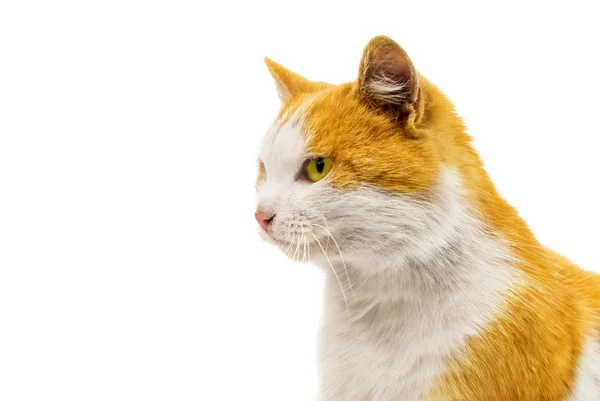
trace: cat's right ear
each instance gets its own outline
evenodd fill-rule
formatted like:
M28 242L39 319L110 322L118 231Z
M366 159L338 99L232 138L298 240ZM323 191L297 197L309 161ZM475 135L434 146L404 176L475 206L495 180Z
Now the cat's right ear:
M322 84L320 83L311 81L293 72L265 56L265 62L269 71L275 80L280 99L284 103L299 93L308 93L318 88Z
M364 50L359 69L358 88L363 99L370 104L394 112L400 117L407 116L414 111L419 95L419 89L418 74L406 52L393 40L384 36L378 36L370 40Z

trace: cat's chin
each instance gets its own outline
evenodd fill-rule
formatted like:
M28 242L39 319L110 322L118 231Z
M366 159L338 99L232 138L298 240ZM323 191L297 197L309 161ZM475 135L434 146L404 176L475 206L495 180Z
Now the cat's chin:
M289 241L285 241L275 238L268 233L261 229L259 233L261 238L267 243L272 245L276 247L287 257L291 260L297 262L310 262L309 258L312 252L316 252L315 251L310 243L307 243L305 248L302 242L296 242L292 243Z
M307 237L296 237L291 240L281 240L260 227L259 234L263 241L276 247L287 257L294 262L314 263L320 265L327 265L333 262L337 262L341 260L340 255L336 250L337 245L332 242L327 241L327 237L321 237L317 238L313 241L309 241Z
M267 243L274 245L278 247L283 250L290 245L289 242L283 241L276 238L275 238L269 234L263 229L261 228L259 232L260 237Z

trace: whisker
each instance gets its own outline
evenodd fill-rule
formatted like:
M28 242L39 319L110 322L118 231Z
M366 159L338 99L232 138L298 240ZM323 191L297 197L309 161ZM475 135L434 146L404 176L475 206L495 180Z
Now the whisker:
M333 273L334 273L339 285L345 302L348 320L350 318L348 301L342 284L336 271L328 257L320 242L314 233L311 232L317 243L323 252L325 257L329 264Z
M297 254L299 258L300 241L300 237L298 237L297 240L297 244L296 249L291 260L296 261L296 256Z
M347 279L350 288L354 297L355 298L356 298L356 294L355 293L349 277L348 271L340 248L337 242L332 234L329 230L328 228L322 226L317 224L313 224L314 226L319 227L325 230L331 238L333 241L338 250L339 255L342 262Z
M300 243L302 246L302 263L304 263L304 254L306 250L304 248L304 233L300 234ZM298 261L300 261L300 259L298 256Z
M301 237L302 245L302 263L306 263L306 243L304 235L304 233L303 232Z
M293 240L292 242L293 237L292 236L289 240L289 243L287 248L286 249L285 254L287 255L291 248L293 244ZM287 242L288 242L288 238L292 233L295 230L291 230L286 236L284 241Z
M288 255L291 250L293 244L293 240L292 242L291 238L288 246L285 252L286 255Z
M322 213L318 213L318 214L311 216L308 217L308 219L316 217L318 217L322 219L324 223L327 228L327 231L329 231L327 221L325 217ZM329 237L327 237L327 242L325 248L327 250L328 250L329 244ZM313 225L312 222L311 225Z

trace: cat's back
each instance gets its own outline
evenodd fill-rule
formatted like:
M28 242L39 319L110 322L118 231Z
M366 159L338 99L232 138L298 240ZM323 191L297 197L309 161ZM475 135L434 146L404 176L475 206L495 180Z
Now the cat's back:
M519 270L523 273L518 285L510 291L506 304L502 311L486 328L483 333L470 341L467 352L463 354L444 376L443 385L437 387L432 393L432 400L458 400L467 395L472 399L535 401L539 399L557 401L600 401L600 275L582 269L565 257L547 248L531 249L531 257L519 261Z
M575 303L581 314L581 319L588 325L595 327L596 330L600 329L600 274L583 269L564 256L554 251L547 249L550 264L548 268L556 279L551 281L551 285L556 285L558 290L564 289L570 295L571 301Z
M571 394L566 400L574 401L600 400L600 275L583 269L576 265L565 257L553 251L549 251L557 269L561 271L565 287L578 312L577 316L569 317L575 319L575 326L580 326L580 330L574 334L573 342L580 345L576 347L578 352L574 364L574 378L571 385Z

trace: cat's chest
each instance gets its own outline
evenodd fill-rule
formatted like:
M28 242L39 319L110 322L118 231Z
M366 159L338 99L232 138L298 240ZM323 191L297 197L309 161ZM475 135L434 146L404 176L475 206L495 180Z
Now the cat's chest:
M342 325L335 316L328 324L326 319L322 335L321 350L323 393L321 401L338 400L416 401L423 400L437 379L446 370L446 361L461 348L471 331L468 327L446 320L441 314L434 318L421 315L407 316L417 312L406 310L386 319L375 316L373 320L366 318L359 324ZM395 313L392 311L384 311L383 313Z
M472 255L457 258L455 253L439 260L470 261L447 269L442 265L415 265L407 274L417 271L421 274L418 281L412 277L374 281L369 276L361 283L355 276L353 282L363 285L347 307L336 282L328 275L325 290L320 352L321 388L321 401L434 401L425 397L435 392L438 401L443 389L437 387L438 381L449 368L449 361L456 360L466 351L469 340L480 335L505 303L505 293L515 279L513 271L503 257L495 256L490 259L480 260ZM435 278L429 281L422 278L425 271Z

